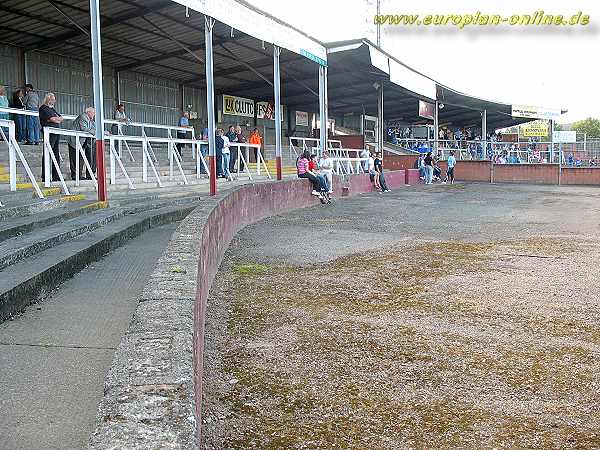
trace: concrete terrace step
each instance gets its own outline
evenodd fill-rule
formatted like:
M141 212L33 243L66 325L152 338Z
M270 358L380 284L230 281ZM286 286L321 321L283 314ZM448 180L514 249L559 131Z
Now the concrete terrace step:
M91 201L83 201L85 202L65 203L61 203L62 207L56 207L45 211L29 214L3 221L0 225L0 241L30 232L36 229L48 226L92 212L102 207L102 203Z
M134 212L145 208L141 207L131 210L132 214L125 214L122 208L118 214L118 220L108 220L115 211L101 211L104 222L103 226L89 228L87 231L69 239L65 239L48 248L36 247L37 251L28 258L20 261L16 260L1 271L0 280L0 322L17 313L29 304L42 299L45 294L90 263L99 259L105 254L146 230L154 226L181 220L198 204L194 201L175 206L151 205L143 211ZM46 238L54 238L46 233ZM34 232L31 236L38 235Z
M35 254L74 238L80 235L101 227L112 221L120 219L124 214L123 209L107 209L88 216L74 218L60 223L41 228L25 235L13 237L0 242L0 271L8 266Z

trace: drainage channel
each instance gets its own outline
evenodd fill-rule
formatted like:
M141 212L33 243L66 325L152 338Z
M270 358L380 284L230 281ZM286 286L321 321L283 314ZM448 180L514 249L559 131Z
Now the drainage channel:
M98 405L102 397L104 379L112 361L115 350L128 327L139 297L157 260L161 255L178 224L174 223L151 229L89 266L62 284L42 302L29 306L23 314L0 325L0 443L0 449L84 449L94 429Z

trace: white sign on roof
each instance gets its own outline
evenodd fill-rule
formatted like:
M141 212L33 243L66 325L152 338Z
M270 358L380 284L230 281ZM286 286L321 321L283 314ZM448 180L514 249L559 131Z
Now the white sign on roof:
M214 18L218 21L243 32L255 38L278 46L308 58L322 65L327 65L327 55L325 47L317 41L294 29L289 26L279 22L273 18L266 16L246 5L235 0L173 0L176 2L198 12Z
M562 113L561 109L521 105L512 105L512 116L517 117L537 119L555 119L559 117Z
M390 58L389 63L390 81L410 91L435 101L437 94L436 83L428 78L413 71L405 66Z

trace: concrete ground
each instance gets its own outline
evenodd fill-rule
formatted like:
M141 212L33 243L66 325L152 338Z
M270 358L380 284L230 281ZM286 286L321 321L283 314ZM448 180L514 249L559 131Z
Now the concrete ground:
M0 449L14 450L21 449L86 449L90 433L94 430L98 405L102 397L104 379L112 361L114 352L128 326L147 278L177 225L171 224L150 230L88 267L55 290L42 302L28 307L24 314L0 325Z
M596 330L600 315L600 273L595 269L600 253L600 189L592 188L512 185L460 184L402 188L388 194L372 193L267 219L242 230L232 243L211 292L207 314L205 366L204 448L483 448L600 448L600 378L600 336Z

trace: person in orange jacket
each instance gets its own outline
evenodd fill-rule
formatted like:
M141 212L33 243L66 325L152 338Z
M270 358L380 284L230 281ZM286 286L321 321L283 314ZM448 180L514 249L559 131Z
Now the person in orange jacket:
M255 128L251 133L247 141L251 144L257 144L261 146L262 149L262 137L261 137L257 128ZM258 150L255 146L253 149L255 158L255 160L258 164Z

